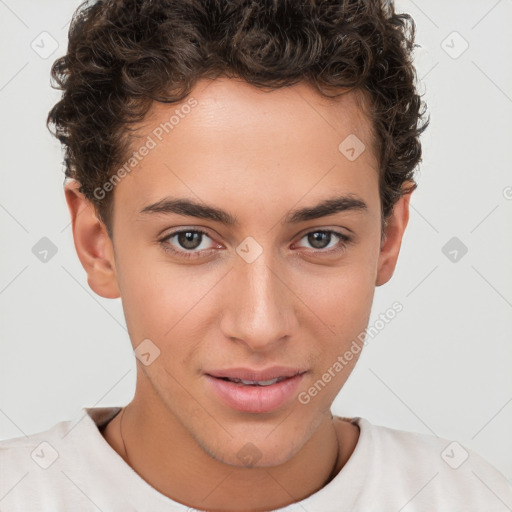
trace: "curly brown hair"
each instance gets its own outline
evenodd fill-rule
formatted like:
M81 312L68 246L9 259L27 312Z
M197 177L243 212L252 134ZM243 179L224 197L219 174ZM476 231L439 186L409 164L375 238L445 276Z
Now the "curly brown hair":
M170 103L183 101L200 78L235 77L261 88L275 89L303 82L309 83L325 96L333 97L353 89L363 94L375 137L374 148L379 164L379 182L383 225L398 198L415 189L414 171L421 158L420 135L430 121L424 118L426 107L415 87L416 73L412 62L415 28L414 20L407 14L397 14L392 2L388 0L195 0L107 0L82 3L75 12L69 30L68 53L53 63L51 74L63 96L48 113L47 126L55 125L54 134L65 147L65 176L78 180L81 191L92 204L112 237L112 192L102 199L93 192L105 184L130 153L135 123L142 121L154 101Z

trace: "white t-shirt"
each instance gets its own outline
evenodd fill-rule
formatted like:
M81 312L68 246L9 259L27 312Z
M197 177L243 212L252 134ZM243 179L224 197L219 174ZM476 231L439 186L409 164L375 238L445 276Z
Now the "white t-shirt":
M355 450L344 467L330 483L306 499L278 510L282 512L445 512L504 512L512 509L512 486L505 477L477 454L457 443L427 435L402 431L372 424L367 419L355 417L350 420L360 427L360 435ZM99 429L119 412L119 407L83 408L75 420L60 422L47 431L0 442L0 511L5 512L123 512L135 511L150 512L185 512L194 510L167 497L152 487L131 468L104 439Z

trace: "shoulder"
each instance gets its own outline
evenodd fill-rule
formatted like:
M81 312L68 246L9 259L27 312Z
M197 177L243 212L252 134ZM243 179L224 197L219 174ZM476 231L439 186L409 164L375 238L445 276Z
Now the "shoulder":
M30 468L33 463L38 467L49 467L61 454L60 449L63 455L81 448L88 437L98 437L98 429L110 420L121 408L109 408L82 408L79 414L71 420L60 421L46 430L27 435L4 440L0 440L0 456L2 463L11 467L20 466Z
M439 510L462 511L475 510L505 510L512 507L512 485L502 474L480 455L460 442L431 435L405 431L374 424L363 418L351 419L360 427L362 443L361 448L362 458L372 462L373 468L381 473L373 477L380 485L387 486L404 501L408 496L411 501L408 510L425 510L430 507ZM424 504L416 509L411 505L415 504ZM366 469L372 472L372 465Z
M2 496L2 509L7 511L25 509L34 509L44 498L46 493L50 492L53 483L59 479L55 472L56 462L62 454L61 437L67 429L67 422L60 422L48 430L25 436L0 441L0 465L2 476L0 480L0 496Z
M75 419L56 423L49 429L28 435L0 441L0 492L2 511L33 510L55 510L70 507L79 510L90 510L91 504L75 484L80 478L88 486L88 480L83 473L91 470L91 451L97 459L96 463L100 466L107 463L102 453L97 425L94 418L87 413L88 409L84 408ZM106 413L104 409L96 409L96 414Z
M66 433L69 429L70 421L62 421L47 430L24 436L17 437L0 441L0 459L4 467L24 466L31 461L40 467L48 463L55 448L51 443L56 444L60 444ZM46 457L46 462L41 461ZM53 456L57 455L54 452Z

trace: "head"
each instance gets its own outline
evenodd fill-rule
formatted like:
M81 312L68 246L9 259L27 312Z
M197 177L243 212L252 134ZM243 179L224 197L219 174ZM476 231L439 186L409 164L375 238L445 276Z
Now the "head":
M298 452L319 425L358 360L359 351L340 371L332 370L336 362L366 330L375 288L389 281L394 271L408 216L409 197L416 186L413 174L421 156L419 136L426 126L423 105L415 89L415 74L411 59L415 27L409 16L396 14L390 2L350 1L322 2L126 1L83 3L71 21L68 53L53 64L52 75L64 93L47 118L65 148L66 196L72 217L75 246L91 288L102 297L121 298L133 348L148 339L161 353L147 366L138 362L138 392L151 395L154 404L171 416L212 456L233 465L242 465L238 450L249 440L259 449L262 466L280 464ZM235 410L213 394L207 374L235 367L262 369L280 365L304 371L294 398L273 410L260 413ZM309 400L298 399L328 372L329 382Z

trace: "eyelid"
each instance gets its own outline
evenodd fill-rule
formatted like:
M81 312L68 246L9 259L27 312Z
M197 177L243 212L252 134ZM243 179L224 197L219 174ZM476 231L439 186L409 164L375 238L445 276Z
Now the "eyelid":
M315 226L313 227L306 228L297 235L296 238L299 239L303 238L305 235L316 232L330 232L338 235L344 237L350 238L352 236L348 233L344 233L343 230L349 231L350 233L354 232L348 228L342 228L338 226L326 227L319 227Z

